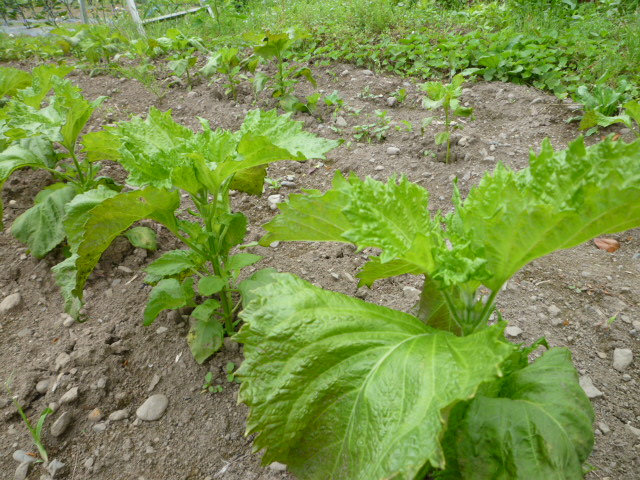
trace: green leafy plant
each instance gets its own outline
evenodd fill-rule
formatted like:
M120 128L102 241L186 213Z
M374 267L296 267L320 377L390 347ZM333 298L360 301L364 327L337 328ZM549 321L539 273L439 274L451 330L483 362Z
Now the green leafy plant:
M236 366L234 362L228 362L225 367L225 372L227 377L227 381L230 383L236 382L238 381L235 374L234 369L235 371Z
M398 103L404 103L406 100L408 96L407 90L405 88L401 88L392 93L392 97L396 99Z
M224 386L220 385L213 384L213 374L210 370L205 376L205 379L202 388L201 393L220 393L224 391Z
M428 212L428 191L403 177L386 183L335 174L333 188L324 194L314 189L279 206L281 213L263 227L270 233L260 241L263 246L275 241L334 241L381 249L359 272L360 285L371 285L377 280L403 274L424 275L424 284L415 316L319 288L290 274L274 274L247 297L241 317L245 322L235 339L244 344L245 360L237 374L241 381L239 399L250 407L246 433L255 434L254 447L264 449L263 462L282 461L299 479L421 479L428 475L454 479L582 479L582 466L593 447L593 411L566 348L549 348L543 338L529 346L512 344L504 338L505 323L495 308L496 297L510 277L530 261L559 249L570 248L602 234L622 231L640 226L640 141L628 144L610 139L588 148L580 138L563 151L555 151L546 140L538 155L531 154L530 167L517 172L500 164L463 198L454 187L454 211L445 216ZM531 363L528 356L542 345L548 350Z
M293 65L288 61L290 51L295 42L305 37L299 33L294 31L277 34L268 31L263 35L258 36L254 35L246 36L247 40L253 41L253 53L265 61L275 63L276 74L273 80L273 88L272 97L280 99L280 103L285 106L301 102L295 98L294 91L299 78L304 77L315 87L317 83L308 67ZM262 72L257 72L254 78L254 84L257 93L265 89L270 82L269 76Z
M148 218L164 225L186 248L165 253L145 268L147 282L153 285L143 316L145 325L151 325L163 310L196 307L191 314L193 323L186 339L197 362L201 363L222 347L224 334L233 335L237 321L235 315L239 305L237 295L242 288L239 277L243 269L258 262L262 257L249 253L231 251L242 243L247 229L247 218L241 213L232 211L229 194L230 188L254 195L262 195L267 164L282 160L303 161L312 158L321 158L340 142L320 139L302 130L302 122L291 121L289 116L256 110L249 113L239 131L213 130L207 121L201 119L202 132L197 133L173 120L170 113L152 109L146 119L136 118L88 135L94 155L118 161L129 174L126 183L140 189L113 196L91 209L81 228L79 245L68 265L75 298L81 302L85 281L112 240L137 221ZM189 201L187 220L177 211L182 197L181 192Z
M230 93L235 101L237 98L237 89L240 83L248 78L242 72L243 68L253 73L257 64L256 58L240 59L238 48L222 48L209 57L205 66L198 73L207 78L212 78L216 73L224 75L226 79L224 86L227 94Z
M353 127L354 135L355 140L361 142L365 141L369 143L375 140L376 142L380 143L384 142L391 125L391 118L387 116L387 111L377 110L374 113L377 118L375 123L358 125Z
M428 82L421 85L422 90L426 92L426 96L423 100L423 107L429 110L443 109L444 115L444 131L436 134L435 139L436 145L446 144L446 150L445 163L448 163L451 157L451 137L453 130L461 128L458 124L452 125L453 117L468 117L472 115L474 109L460 105L459 97L462 95L462 86L464 82L464 78L461 74L454 76L450 84L443 84L439 82ZM423 128L433 121L433 116L423 120Z
M636 100L625 103L622 107L622 112L618 115L608 116L599 112L598 110L591 110L585 113L580 124L580 130L591 130L597 128L597 126L606 127L611 125L620 123L625 125L634 133L636 137L640 137L640 103Z
M603 84L597 84L590 90L584 85L578 87L574 99L583 105L584 115L580 117L574 117L568 120L570 122L580 120L580 130L588 130L586 134L587 136L591 135L597 131L598 126L608 126L604 117L611 117L618 113L621 104L628 99L627 91L630 87L623 81L619 89L615 89Z
M31 436L33 443L36 447L43 462L48 463L48 454L45 446L42 440L42 430L47 417L54 411L49 408L45 408L40 415L37 423L35 427L33 427L29 419L25 413L21 405L18 401L17 397L13 395L9 385L9 380L4 384L7 392L11 398L14 405L21 417Z

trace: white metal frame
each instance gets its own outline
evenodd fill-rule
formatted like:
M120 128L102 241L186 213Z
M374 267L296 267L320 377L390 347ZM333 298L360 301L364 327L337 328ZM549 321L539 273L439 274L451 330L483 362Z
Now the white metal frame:
M205 4L204 0L199 0L201 6L182 11L153 18L142 20L141 19L135 4L135 0L126 0L127 6L133 20L137 27L140 34L144 36L145 34L144 25L150 23L156 22L178 17L197 12L203 9L207 9L212 18L214 18L214 14L210 6ZM80 0L81 3L84 3L84 0Z

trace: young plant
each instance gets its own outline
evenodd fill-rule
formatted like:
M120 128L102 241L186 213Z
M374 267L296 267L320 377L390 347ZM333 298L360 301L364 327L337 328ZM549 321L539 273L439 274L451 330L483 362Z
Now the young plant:
M379 143L384 142L389 129L390 129L391 119L387 115L386 111L377 110L373 113L376 115L377 119L375 123L369 124L357 125L353 127L355 141L371 143L374 140Z
M636 137L640 137L640 103L636 100L625 103L622 107L622 112L618 115L608 116L601 113L596 110L591 110L586 112L580 124L580 129L582 130L598 128L598 126L605 127L619 123L623 124L627 127L634 133Z
M7 392L10 396L15 407L19 413L31 436L33 443L36 447L43 462L48 463L48 454L42 440L42 430L47 417L54 412L49 408L45 408L42 412L35 427L33 427L29 419L25 413L16 396L13 395L8 382L5 385Z
M248 39L254 41L253 53L267 62L274 62L277 70L273 85L272 97L279 99L283 108L288 105L300 103L293 93L300 77L305 77L315 88L317 84L309 67L299 67L290 64L287 59L294 42L304 37L294 32L275 34L267 31L265 35L259 36L247 36ZM258 72L253 79L257 95L268 86L269 79L263 72Z
M614 116L618 113L620 106L625 100L629 98L627 91L630 87L623 81L620 89L615 89L603 84L595 85L590 91L585 85L579 86L574 97L575 101L582 104L585 114L581 117L574 117L568 120L568 122L576 121L580 120L580 130L587 130L585 135L589 136L596 132L599 126L608 126L599 124L599 120L602 119L602 123L607 123L603 118Z
M222 48L216 52L208 59L206 64L198 73L206 78L212 78L216 73L224 75L226 79L224 86L228 95L230 92L235 101L237 98L237 89L239 84L248 78L241 72L245 68L253 74L257 65L257 59L251 57L245 60L241 59L237 48Z
M464 82L464 77L459 74L454 76L450 84L443 84L439 82L428 82L421 85L422 90L426 92L426 96L423 100L423 107L429 110L434 110L442 108L445 117L444 122L444 126L445 130L435 135L435 141L436 145L441 145L446 143L446 150L445 163L449 162L451 155L451 135L454 129L462 128L458 125L452 126L452 121L454 117L468 117L472 115L474 109L461 106L459 100L462 93L462 85ZM423 121L423 128L433 121L433 117L429 117Z
M517 172L500 165L463 199L454 187L455 210L446 216L429 214L427 190L403 177L383 182L336 174L331 191L291 195L289 203L280 205L282 213L263 227L269 232L260 244L292 240L352 242L359 250L370 247L381 250L359 272L360 283L370 286L377 280L404 274L424 275L424 285L415 316L322 289L292 275L275 273L255 279L255 287L245 299L241 317L245 322L235 339L244 344L245 360L237 374L241 381L239 399L250 407L246 433L255 435L254 448L264 449L263 462L281 461L299 479L355 479L359 480L444 478L451 479L583 479L582 465L592 450L594 413L566 348L549 348L543 338L530 346L510 344L504 337L505 324L498 312L496 322L491 322L497 296L511 276L532 260L555 251L576 246L596 236L640 227L640 140L630 144L608 140L589 148L579 138L564 151L555 151L546 140L539 155L531 155L530 167ZM531 363L529 355L542 345L548 350Z
M148 283L153 284L143 316L145 325L150 325L163 310L195 306L192 315L193 323L187 339L196 361L202 363L222 346L224 336L233 334L237 323L235 315L240 305L236 295L241 287L239 277L242 270L260 260L260 256L248 253L232 253L233 249L242 243L247 229L247 218L241 213L232 211L229 194L232 189L255 195L262 195L267 164L282 160L302 161L321 157L340 142L320 139L302 130L302 122L294 122L286 115L256 110L248 113L239 131L213 130L207 121L201 119L202 132L197 133L175 122L169 114L152 108L146 120L137 118L89 135L96 153L102 145L105 156L120 163L129 174L127 183L140 189L113 196L90 210L86 222L81 226L81 239L68 266L73 273L73 293L80 302L85 282L102 254L113 240L136 221L150 219L160 223L181 241L185 248L167 252L145 268ZM189 198L188 219L177 211L183 196Z
M213 374L210 370L205 376L205 379L202 388L201 393L221 393L225 388L221 385L217 385L213 384Z

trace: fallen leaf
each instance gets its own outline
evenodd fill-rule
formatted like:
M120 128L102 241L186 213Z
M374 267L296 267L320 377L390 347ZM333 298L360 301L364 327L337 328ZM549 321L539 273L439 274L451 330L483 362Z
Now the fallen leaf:
M604 250L610 253L617 251L621 247L618 241L614 239L607 238L603 238L599 237L594 239L594 243L599 249Z
M619 134L615 134L612 139L614 141L618 141L616 140L620 139L621 135Z

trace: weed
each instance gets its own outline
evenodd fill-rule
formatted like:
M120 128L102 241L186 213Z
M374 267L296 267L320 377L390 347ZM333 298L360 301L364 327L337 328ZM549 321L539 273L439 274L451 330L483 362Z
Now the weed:
M375 123L353 126L354 136L355 141L371 143L373 141L380 143L385 141L388 132L390 128L391 118L387 116L387 111L377 110L374 112L377 118Z

